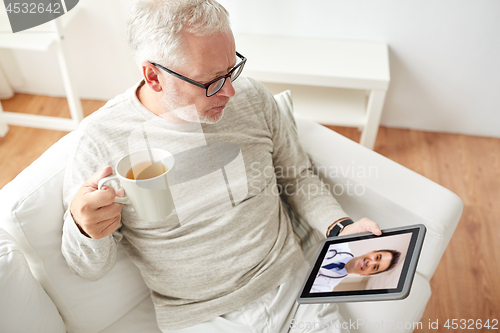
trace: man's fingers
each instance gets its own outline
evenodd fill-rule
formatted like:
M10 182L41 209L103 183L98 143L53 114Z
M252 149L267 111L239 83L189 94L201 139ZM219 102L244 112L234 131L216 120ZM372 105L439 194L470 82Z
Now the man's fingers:
M382 233L377 223L369 219L365 219L368 231L369 231L376 235L381 235Z
M110 186L103 186L101 190L96 190L92 192L88 192L84 194L86 198L86 204L88 208L96 210L102 207L105 207L109 205L113 204L116 194L115 189Z
M121 219L121 215L119 215L115 217L104 221L102 221L96 224L89 226L86 231L90 236L91 238L96 239L100 239L105 237L109 235L113 232L119 227Z
M97 210L88 209L80 214L78 219L75 217L75 222L82 227L85 232L93 239L99 239L104 237L111 233L118 228L119 224L111 231L103 236L103 230L107 230L112 223L116 224L116 220L121 221L121 212L123 205L118 203L114 203L112 204L101 208Z
M371 229L371 232L376 235L378 236L382 235L382 233L379 227L375 222Z
M104 227L100 233L101 238L105 237L111 234L116 230L117 230L120 225L121 221L121 215L107 221L103 221L99 226Z
M113 204L103 207L102 207L95 212L94 217L96 220L100 221L104 221L115 218L116 216L120 215L122 210L123 204L115 203L111 203ZM97 223L101 223L103 222L99 222Z
M95 172L84 184L88 186L97 189L98 183L101 179L111 175L113 171L112 167L108 166Z
M114 170L110 167L105 167L92 175L82 186L77 193L71 204L71 213L75 221L83 230L87 234L96 239L102 238L102 229L108 231L113 229L110 233L114 231L118 226L116 226L118 219L118 225L121 217L121 210L123 205L118 203L114 203L115 197L124 195L123 189L116 191L113 187L105 185L98 191L98 184L100 180L112 174ZM109 226L112 224L114 228Z

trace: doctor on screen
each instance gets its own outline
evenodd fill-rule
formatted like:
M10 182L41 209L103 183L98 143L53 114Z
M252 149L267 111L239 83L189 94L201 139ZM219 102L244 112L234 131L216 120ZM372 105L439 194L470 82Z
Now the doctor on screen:
M364 276L368 276L381 273L390 270L396 266L401 256L401 252L394 250L379 250L369 252L361 256L356 257L352 254L347 242L340 244L331 244L322 263L310 292L312 293L323 292L331 292L344 278L350 274L356 274Z

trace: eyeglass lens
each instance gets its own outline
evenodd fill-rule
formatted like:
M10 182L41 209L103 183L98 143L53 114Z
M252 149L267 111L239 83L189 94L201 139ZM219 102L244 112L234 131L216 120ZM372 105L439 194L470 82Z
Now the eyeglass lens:
M221 79L211 84L207 89L207 96L211 96L218 92L221 89L225 82L225 78L221 78Z
M223 86L225 82L226 78L227 77L222 77L221 79L217 81L212 83L207 89L207 96L211 96L217 93ZM230 78L231 82L232 82L237 79L241 72L243 68L242 64L236 70L232 72Z

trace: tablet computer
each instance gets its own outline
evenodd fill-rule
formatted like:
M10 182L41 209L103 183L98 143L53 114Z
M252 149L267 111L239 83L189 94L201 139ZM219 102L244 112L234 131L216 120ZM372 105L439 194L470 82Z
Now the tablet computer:
M338 237L327 238L321 245L314 264L311 269L297 298L297 303L322 303L372 301L403 299L408 296L414 277L426 230L424 225L420 224L383 230L381 236L376 236L371 233L364 233Z

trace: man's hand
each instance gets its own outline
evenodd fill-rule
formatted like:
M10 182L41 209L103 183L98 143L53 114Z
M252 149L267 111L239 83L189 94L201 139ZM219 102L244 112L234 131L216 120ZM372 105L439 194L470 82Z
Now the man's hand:
M353 234L366 232L370 232L374 234L379 236L382 234L380 229L377 223L367 218L363 218L358 221L345 227L340 233L339 236L341 236Z
M83 184L74 197L70 207L70 211L76 224L84 235L94 239L100 239L109 235L113 232L120 226L121 216L121 211L124 204L114 203L115 196L124 196L123 189L116 191L111 186L102 186L102 190L98 190L98 184L99 180L112 174L114 169L107 167L98 171Z

